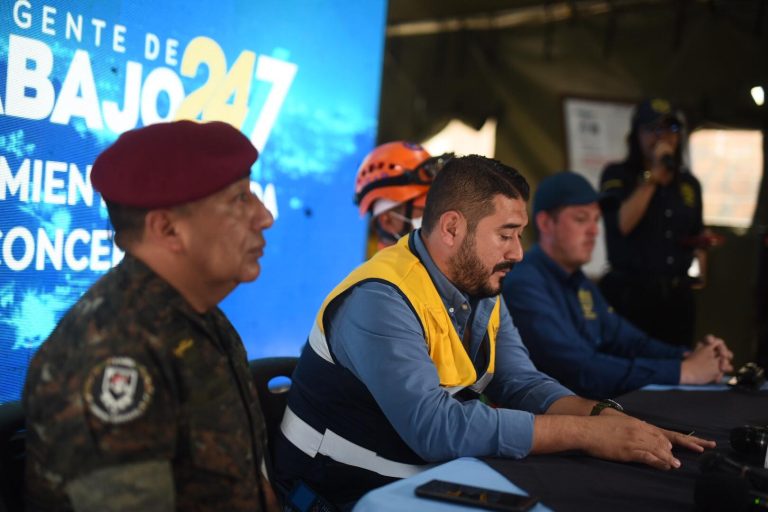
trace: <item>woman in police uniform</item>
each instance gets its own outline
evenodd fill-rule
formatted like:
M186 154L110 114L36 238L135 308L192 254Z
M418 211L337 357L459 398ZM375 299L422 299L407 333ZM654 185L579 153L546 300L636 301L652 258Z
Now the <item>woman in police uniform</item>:
M634 111L629 137L629 154L624 161L608 165L603 171L601 179L601 204L605 220L607 249L611 269L600 284L603 293L616 310L650 335L669 343L691 346L694 342L695 304L692 289L698 282L687 275L694 257L698 257L702 276L705 268L704 251L699 248L703 229L701 187L698 181L682 163L682 118L665 99L647 99L638 104Z

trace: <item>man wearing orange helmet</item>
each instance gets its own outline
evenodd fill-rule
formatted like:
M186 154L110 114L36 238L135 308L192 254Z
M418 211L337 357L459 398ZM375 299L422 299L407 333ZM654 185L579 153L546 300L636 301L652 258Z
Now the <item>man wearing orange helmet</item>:
M361 217L371 213L370 231L377 241L376 250L392 245L404 235L415 229L420 227L427 193L435 175L451 155L447 154L434 158L420 144L404 141L397 141L383 144L375 148L366 156L357 172L355 183L355 204L358 205Z

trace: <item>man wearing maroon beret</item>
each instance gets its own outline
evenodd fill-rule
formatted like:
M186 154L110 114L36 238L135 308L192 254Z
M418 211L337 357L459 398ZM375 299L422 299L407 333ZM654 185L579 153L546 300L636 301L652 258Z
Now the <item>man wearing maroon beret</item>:
M105 200L117 243L126 253L123 261L93 285L66 315L30 363L23 399L27 422L27 489L28 511L130 511L213 510L246 511L276 510L273 492L263 473L266 444L264 422L249 372L245 349L236 331L216 305L240 283L257 279L265 243L263 233L273 222L272 216L250 190L249 173L258 153L244 135L226 123L166 122L126 132L96 159L91 176L92 184Z

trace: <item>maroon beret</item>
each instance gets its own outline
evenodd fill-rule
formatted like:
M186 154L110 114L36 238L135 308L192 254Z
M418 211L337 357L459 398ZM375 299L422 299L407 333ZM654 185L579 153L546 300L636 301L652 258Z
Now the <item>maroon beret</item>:
M155 124L125 132L108 148L99 155L93 165L91 176L92 186L109 202L131 207L147 209L170 207L204 198L249 175L251 167L258 157L258 153L247 137L231 125L218 121L203 123L183 120L172 122Z

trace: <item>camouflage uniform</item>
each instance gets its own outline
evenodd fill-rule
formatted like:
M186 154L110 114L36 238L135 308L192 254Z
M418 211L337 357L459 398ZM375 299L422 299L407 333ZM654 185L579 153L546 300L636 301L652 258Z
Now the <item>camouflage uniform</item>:
M176 290L137 259L127 254L123 262L101 279L71 308L30 364L24 395L28 429L27 446L27 486L29 505L32 510L71 510L64 488L67 483L93 471L138 462L169 461L174 476L176 510L201 510L254 511L265 508L260 472L266 441L265 428L241 339L219 309L198 315ZM129 487L116 493L93 489L111 501L136 499Z

